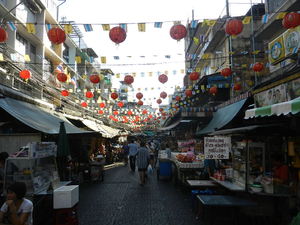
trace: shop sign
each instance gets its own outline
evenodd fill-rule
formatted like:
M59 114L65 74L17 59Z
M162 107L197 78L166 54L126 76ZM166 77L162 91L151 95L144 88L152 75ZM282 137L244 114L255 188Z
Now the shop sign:
M229 159L229 153L231 146L231 137L215 136L213 137L204 137L204 151L205 159Z
M300 97L300 78L299 78L286 83L284 83L274 87L267 90L254 95L255 106L257 107L261 107L276 104L282 102L293 100L295 98Z

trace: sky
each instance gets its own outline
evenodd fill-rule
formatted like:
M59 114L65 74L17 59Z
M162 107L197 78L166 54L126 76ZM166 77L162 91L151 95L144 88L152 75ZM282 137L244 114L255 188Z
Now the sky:
M226 0L211 0L207 1L201 0L153 0L149 1L137 0L119 0L109 1L87 0L66 0L66 2L60 6L59 13L59 17L66 17L66 21L74 21L82 32L84 40L89 48L93 48L96 53L99 57L106 57L106 64L101 64L101 68L109 68L116 74L120 74L120 78L114 76L112 80L113 84L113 88L119 88L120 82L126 74L131 75L136 73L135 80L133 84L134 92L129 92L129 96L134 96L138 91L144 94L144 103L157 107L156 101L161 91L165 91L169 94L173 94L175 86L182 86L184 74L181 70L185 68L184 49L184 40L178 41L172 39L169 34L170 29L176 21L180 21L184 25L193 18L200 21L204 19L216 19L226 14L225 6ZM110 40L108 31L103 31L101 24L110 24L110 28L116 26L121 23L127 23L127 36L125 41L117 45ZM238 16L243 15L249 10L251 3L261 3L263 0L229 0L230 16ZM168 73L169 81L162 85L158 80L158 75L164 73ZM138 32L138 23L146 23L146 32ZM85 32L82 24L92 24L93 32ZM163 22L162 28L154 28L154 22ZM165 99L162 104L167 104L169 100ZM119 56L118 60L114 59L114 56Z

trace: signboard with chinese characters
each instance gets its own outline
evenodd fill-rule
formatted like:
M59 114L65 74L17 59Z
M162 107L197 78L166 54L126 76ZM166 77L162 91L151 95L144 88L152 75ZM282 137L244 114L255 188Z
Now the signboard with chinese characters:
M280 61L284 59L285 57L285 52L283 39L282 35L276 38L276 39L269 43L269 61L271 64L275 64Z
M294 29L290 29L283 33L283 39L284 43L285 55L286 57L292 54L293 54L297 53L299 48L300 48L300 26L299 26Z
M213 137L205 137L204 140L204 151L205 159L229 159L229 153L231 146L231 137L215 136Z

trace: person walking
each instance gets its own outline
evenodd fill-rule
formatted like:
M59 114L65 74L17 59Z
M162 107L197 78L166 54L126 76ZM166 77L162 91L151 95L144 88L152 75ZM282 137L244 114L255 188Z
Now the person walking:
M149 165L150 156L148 148L147 149L146 144L143 140L140 144L140 148L138 149L137 156L137 165L139 173L140 181L140 185L144 185L145 183L145 177L148 165Z
M133 139L129 145L128 143L129 151L129 157L130 167L132 172L135 172L135 169L136 165L135 167L136 156L138 151L138 147L136 143L135 144Z

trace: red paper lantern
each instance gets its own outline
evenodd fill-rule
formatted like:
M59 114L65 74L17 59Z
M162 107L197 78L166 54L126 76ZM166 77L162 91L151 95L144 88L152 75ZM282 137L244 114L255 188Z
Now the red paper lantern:
M92 83L96 84L100 82L100 78L98 74L92 74L89 78Z
M66 97L69 96L69 92L66 90L62 90L61 93L61 95Z
M115 93L111 93L111 98L114 99L114 100L118 98L118 94L114 92Z
M127 113L128 115L132 115L133 113L133 112L129 110Z
M161 99L157 99L156 103L157 101L157 104L161 104L162 102L162 100Z
M198 72L192 72L189 76L190 80L194 81L199 79L200 75Z
M100 108L104 108L106 106L105 103L100 103L99 106Z
M119 114L118 111L113 111L114 116L115 115L118 115Z
M143 115L144 113L144 115L148 113L148 111L147 110L143 110L142 113Z
M264 65L262 63L258 62L254 64L253 67L253 71L258 72L262 71L264 69Z
M218 91L217 87L215 86L211 87L209 90L210 94L215 95Z
M81 106L85 108L86 106L87 108L87 103L85 102L83 102L82 101Z
M59 44L63 43L66 39L66 36L65 31L60 28L51 28L48 32L47 34L50 41L54 44Z
M291 12L291 13L286 14L283 19L282 22L283 27L288 28L286 29L294 28L300 25L300 14L295 12Z
M129 85L133 83L134 82L134 78L130 75L126 75L124 78L124 82Z
M186 91L185 89L185 94L187 97L191 97L193 95L192 90L188 89Z
M90 91L87 91L85 95L87 98L91 98L95 95Z
M139 105L143 105L143 101L140 100L136 103Z
M174 39L178 41L182 39L183 38L185 38L187 34L187 30L185 26L181 24L176 24L178 25L173 25L170 30L170 36Z
M176 96L175 99L176 101L180 101L181 99L181 97L180 96Z
M148 118L151 118L149 119L153 118L153 115L148 115Z
M139 93L136 94L136 98L138 99L142 99L143 98L143 94L139 92Z
M159 108L159 111L162 112L165 110L163 108Z
M8 34L5 29L4 30L1 26L0 28L0 42L5 42L8 38Z
M110 39L117 44L122 43L126 38L126 33L124 29L120 27L115 27L111 29L110 28L109 35Z
M160 93L160 97L163 99L165 99L167 97L167 93L163 91L163 92Z
M124 106L124 103L121 101L116 104L121 108Z
M104 111L103 110L99 110L98 113L100 114L104 114Z
M57 79L61 82L66 82L68 78L66 74L64 73L58 73L57 75Z
M31 76L31 72L28 70L23 70L19 72L20 77L25 80L29 79Z
M233 85L235 86L232 88L236 91L242 90L241 89L241 84L237 83Z
M235 36L239 34L243 31L243 24L241 20L236 19L232 19L228 21L227 22L225 28L225 32L229 35L233 35Z
M227 77L231 75L232 74L232 70L229 68L225 68L221 70L221 75L225 77Z
M168 79L167 75L163 74L159 75L159 76L158 80L162 83L164 84L165 83L169 80Z

